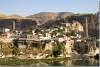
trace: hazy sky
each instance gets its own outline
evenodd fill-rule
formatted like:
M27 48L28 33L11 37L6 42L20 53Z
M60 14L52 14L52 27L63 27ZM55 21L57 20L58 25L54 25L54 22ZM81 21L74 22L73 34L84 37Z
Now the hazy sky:
M98 0L0 0L0 12L2 12L8 15L14 14L18 14L24 16L40 12L73 12L77 13L75 12L80 13L94 13L98 11Z

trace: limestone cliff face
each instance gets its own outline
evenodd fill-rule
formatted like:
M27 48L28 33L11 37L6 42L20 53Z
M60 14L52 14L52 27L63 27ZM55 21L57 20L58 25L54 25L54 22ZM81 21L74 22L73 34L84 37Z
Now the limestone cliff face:
M82 32L84 31L82 24L77 21L76 21L72 23L72 30L76 30Z
M52 47L52 43L47 43L44 50L45 52L47 50L52 51L53 45Z

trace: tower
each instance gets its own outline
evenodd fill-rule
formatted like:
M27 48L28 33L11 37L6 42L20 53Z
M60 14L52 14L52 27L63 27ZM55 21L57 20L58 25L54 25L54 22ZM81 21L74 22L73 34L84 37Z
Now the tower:
M13 21L13 31L15 31L15 21Z
M88 27L87 16L86 18L86 24L85 22L86 28L85 27L86 30L86 37L88 37Z

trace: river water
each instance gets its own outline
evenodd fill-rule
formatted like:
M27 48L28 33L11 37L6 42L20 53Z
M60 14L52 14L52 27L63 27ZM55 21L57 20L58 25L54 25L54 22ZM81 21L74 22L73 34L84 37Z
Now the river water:
M93 58L60 58L46 59L24 59L10 58L3 58L5 59L0 59L0 67L2 65L3 66L7 65L5 66L9 65L7 66L21 66L19 65L23 66L27 66L25 65L30 66L99 66L99 60L97 60Z
M95 58L82 59L75 59L67 58L63 60L55 60L57 59L53 60L50 60L42 62L40 60L39 64L36 65L41 66L43 65L44 67L44 65L51 66L99 66L99 60L93 59Z

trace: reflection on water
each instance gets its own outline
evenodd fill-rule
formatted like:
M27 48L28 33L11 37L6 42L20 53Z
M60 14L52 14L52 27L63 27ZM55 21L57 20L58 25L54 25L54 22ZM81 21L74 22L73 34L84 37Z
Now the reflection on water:
M52 61L48 63L48 61L44 62L46 63L50 66L99 66L99 60L95 60L94 58L82 59L75 59L67 58L69 59L61 60L50 60Z
M70 59L66 59L68 60L64 60L64 65L67 66L72 66L73 64L72 65L72 60Z

